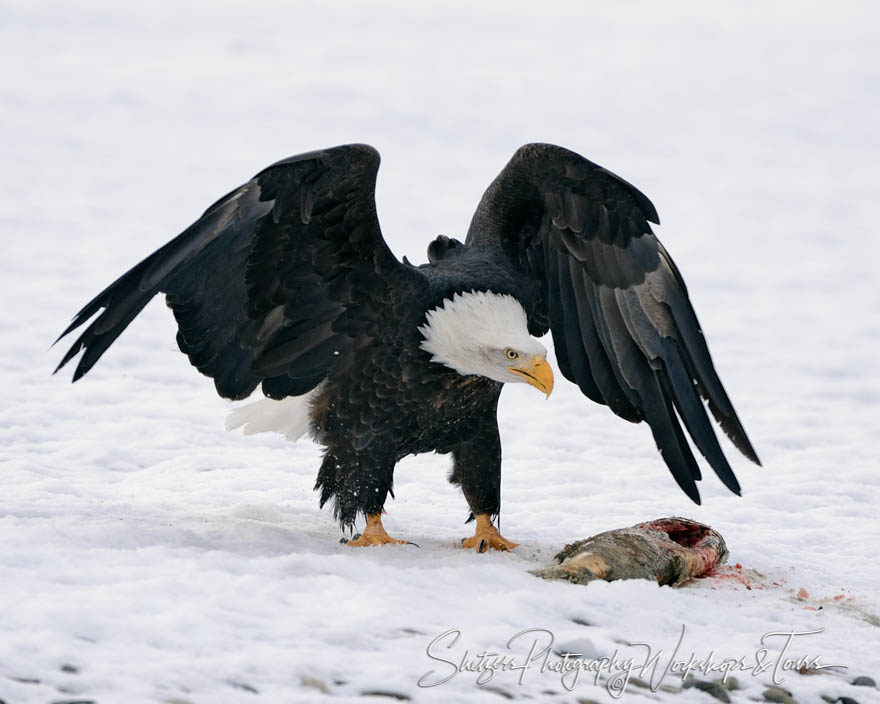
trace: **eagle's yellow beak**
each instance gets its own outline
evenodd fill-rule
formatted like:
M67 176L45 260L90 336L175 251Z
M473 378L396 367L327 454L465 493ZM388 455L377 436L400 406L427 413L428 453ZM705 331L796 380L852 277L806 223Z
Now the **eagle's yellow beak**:
M527 366L523 367L508 366L508 370L513 373L523 377L526 382L544 392L548 398L552 391L554 383L552 368L544 357L540 355L535 355Z

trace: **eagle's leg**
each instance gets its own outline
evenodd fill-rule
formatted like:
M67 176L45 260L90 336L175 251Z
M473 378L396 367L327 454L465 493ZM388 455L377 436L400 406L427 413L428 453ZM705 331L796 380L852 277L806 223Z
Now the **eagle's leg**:
M395 457L386 445L377 440L371 444L370 452L358 453L346 448L340 449L328 447L314 487L321 492L320 505L332 502L335 517L343 528L353 528L356 519L361 515L366 516L366 526L362 534L346 544L353 547L368 546L408 542L391 538L382 525L381 514L389 492L393 497L392 488Z
M460 485L471 512L469 520L476 519L475 535L462 541L462 546L484 552L490 548L505 551L515 548L518 544L504 538L493 524L492 518L500 514L500 485L501 451L495 408L493 406L488 413L478 419L477 433L467 441L460 443L453 451L453 470L449 478L450 482Z
M407 541L392 538L386 532L382 524L381 517L381 513L366 516L366 527L361 535L347 543L348 546L353 547L374 546L388 544L407 544Z

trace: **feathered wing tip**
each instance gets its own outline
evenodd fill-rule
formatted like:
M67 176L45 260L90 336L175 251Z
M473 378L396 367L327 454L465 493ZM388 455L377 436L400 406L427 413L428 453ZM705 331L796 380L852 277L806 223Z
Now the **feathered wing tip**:
M85 375L154 296L161 291L167 292L168 279L186 259L200 252L221 233L238 199L246 195L256 198L247 185L212 206L197 222L126 272L83 307L53 345L100 313L83 332L64 356L54 371L56 373L76 356L81 350L85 350L74 372L73 382Z
M163 250L159 250L123 275L82 308L70 324L54 342L53 347L64 337L87 322L100 312L70 348L55 369L53 374L57 372L75 357L81 350L85 351L78 363L73 376L74 383L88 372L116 339L126 328L157 292L156 288L145 288L140 285L145 269L151 265L154 259L161 255Z
M227 431L243 428L244 435L250 435L267 432L281 433L287 440L296 441L308 433L310 429L310 411L315 392L309 394L300 396L292 396L279 400L264 398L233 409L228 414L225 425Z
M752 444L715 369L702 329L689 299L686 284L677 266L661 243L657 241L658 251L680 289L672 294L680 299L677 303L673 300L667 300L675 323L686 344L686 350L683 357L690 370L690 375L695 382L696 389L706 402L713 417L733 444L745 457L758 466L763 465Z

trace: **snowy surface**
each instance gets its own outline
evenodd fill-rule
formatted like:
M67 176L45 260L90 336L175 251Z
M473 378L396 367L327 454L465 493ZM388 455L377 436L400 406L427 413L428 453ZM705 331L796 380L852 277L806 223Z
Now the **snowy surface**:
M498 702L504 695L541 701L611 700L587 675L569 692L554 672L498 672L485 689L467 671L434 688L418 687L419 677L452 669L427 655L428 642L451 628L462 632L454 647L433 651L453 661L488 650L525 659L530 639L506 643L522 629L549 629L561 650L645 657L620 643L644 640L668 662L684 624L686 632L677 657L753 658L765 632L825 630L796 640L789 652L849 668L810 677L786 671L783 686L803 703L846 694L863 704L880 699L876 690L847 684L856 675L880 676L878 437L880 433L877 182L880 159L880 17L873 4L760 3L708 13L707 3L447 3L111 2L47 3L0 1L0 334L0 698L8 704L84 699L100 702L390 701L361 693L388 690L421 702ZM525 385L502 394L503 534L523 544L512 554L476 555L453 547L468 532L465 501L445 480L448 458L427 455L401 462L386 524L390 533L421 545L355 551L339 544L340 533L312 491L319 449L273 436L242 437L222 429L227 406L176 350L171 316L159 299L150 305L84 381L71 387L68 374L49 375L63 350L47 348L73 314L109 281L189 224L209 203L278 157L350 141L370 142L383 153L377 200L385 233L395 252L423 262L426 242L436 234L462 235L482 191L521 143L542 140L565 145L621 174L651 196L664 222L658 232L683 272L721 375L765 466L752 467L725 444L744 489L743 499L728 494L713 475L702 482L703 507L692 506L671 480L644 426L630 426L561 382L548 402ZM723 533L744 578L707 580L678 591L638 581L580 586L540 581L528 574L573 539L675 513L709 523ZM629 688L623 701L716 702L694 688L676 694ZM738 673L737 703L759 698L772 674Z

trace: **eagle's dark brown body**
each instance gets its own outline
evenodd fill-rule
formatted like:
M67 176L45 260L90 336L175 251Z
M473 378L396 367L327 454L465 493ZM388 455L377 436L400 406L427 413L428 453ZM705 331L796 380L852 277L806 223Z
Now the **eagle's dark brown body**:
M428 361L424 352L414 358L402 359L391 368L403 372L396 380L386 377L388 366L365 364L363 379L377 380L378 388L363 389L329 379L313 406L312 417L316 430L316 439L327 448L315 486L321 493L321 505L333 498L335 515L343 525L351 525L360 510L368 515L380 512L393 483L393 471L397 462L407 455L431 452L454 454L453 470L450 480L461 484L472 514L486 513L496 516L500 506L500 478L501 456L496 411L502 384L479 376L463 376ZM379 361L384 355L384 350L375 356Z
M321 504L333 500L334 514L343 526L352 525L359 511L368 515L379 512L392 488L394 466L404 456L429 452L448 453L456 451L452 478L463 483L465 494L479 500L470 502L471 512L498 514L500 495L500 445L496 420L496 407L502 384L481 377L460 375L450 369L430 362L430 355L420 349L417 328L421 320L406 321L408 306L401 300L404 311L395 325L387 325L388 338L372 340L368 345L341 350L338 362L333 366L312 405L311 416L316 440L327 448L316 482Z

